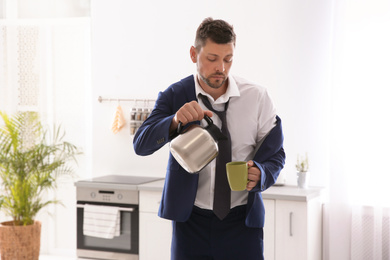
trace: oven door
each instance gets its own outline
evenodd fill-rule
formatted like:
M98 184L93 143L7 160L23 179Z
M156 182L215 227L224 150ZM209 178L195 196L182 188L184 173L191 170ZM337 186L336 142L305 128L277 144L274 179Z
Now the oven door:
M134 260L138 260L139 244L139 212L138 205L121 204L88 202L82 201L77 201L77 253L78 257L105 259L113 259L117 260L121 259ZM120 236L109 239L87 236L83 235L84 204L89 204L103 206L111 206L120 207Z

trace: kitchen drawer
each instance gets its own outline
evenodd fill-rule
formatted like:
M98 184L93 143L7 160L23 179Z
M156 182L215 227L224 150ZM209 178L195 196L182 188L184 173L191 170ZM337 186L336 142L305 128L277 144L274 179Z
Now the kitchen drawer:
M162 192L152 191L142 191L141 189L139 198L140 202L139 204L140 210L140 212L146 212L157 213L160 205Z

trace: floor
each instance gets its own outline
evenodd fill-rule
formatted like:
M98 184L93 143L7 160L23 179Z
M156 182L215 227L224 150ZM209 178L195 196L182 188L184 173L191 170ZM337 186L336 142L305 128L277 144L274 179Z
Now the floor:
M85 258L78 258L75 256L76 257L64 256L47 255L40 255L39 260L79 260L77 259L82 260L89 260L90 259ZM90 260L93 260L91 258Z
M78 258L76 257L72 257L62 256L46 255L40 255L39 260L75 260Z

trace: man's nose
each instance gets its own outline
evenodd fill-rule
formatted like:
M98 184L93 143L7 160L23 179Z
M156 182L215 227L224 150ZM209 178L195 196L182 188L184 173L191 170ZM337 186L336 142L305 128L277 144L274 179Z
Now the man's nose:
M218 72L224 72L225 70L225 65L223 61L221 62L219 62L216 67L215 70Z

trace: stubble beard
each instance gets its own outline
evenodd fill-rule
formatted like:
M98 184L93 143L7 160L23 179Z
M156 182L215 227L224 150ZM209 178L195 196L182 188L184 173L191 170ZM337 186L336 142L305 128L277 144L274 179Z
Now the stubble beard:
M226 76L223 81L218 82L218 81L214 83L211 82L209 78L204 77L204 76L199 74L201 78L202 81L204 82L210 87L214 89L218 89L222 86L223 86L227 79ZM209 77L216 75L225 75L221 73L217 73L212 75Z

